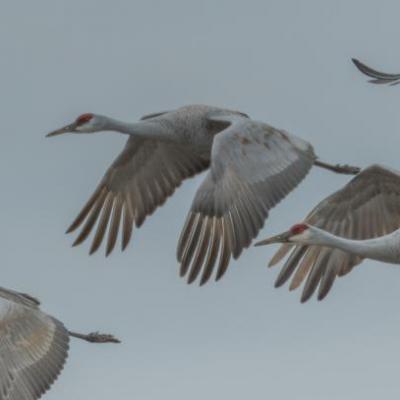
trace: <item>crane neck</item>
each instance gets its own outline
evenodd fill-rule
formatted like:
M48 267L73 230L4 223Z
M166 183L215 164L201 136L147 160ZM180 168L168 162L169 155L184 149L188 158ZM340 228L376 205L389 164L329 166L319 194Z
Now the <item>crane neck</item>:
M309 243L332 248L336 248L361 257L379 260L389 262L399 263L399 255L395 249L397 249L396 243L400 240L400 230L376 238L363 240L353 240L334 235L318 228L312 226L313 234Z
M145 139L150 139L148 138L156 139L164 141L171 141L171 136L169 130L168 130L158 122L154 121L141 121L134 123L128 123L119 120L107 117L105 119L104 130L114 131L117 132Z

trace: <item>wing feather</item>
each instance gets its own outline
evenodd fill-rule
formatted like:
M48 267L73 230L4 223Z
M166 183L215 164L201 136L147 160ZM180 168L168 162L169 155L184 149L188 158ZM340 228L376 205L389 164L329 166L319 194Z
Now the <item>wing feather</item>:
M35 400L45 393L56 379L61 371L67 358L69 343L69 335L62 323L40 311L36 305L29 306L22 300L19 294L10 291L11 298L6 289L0 289L0 295L3 299L0 314L0 399L5 400Z
M81 230L74 242L74 246L80 244L87 239L91 232L95 230L94 236L90 250L90 255L98 249L107 234L106 255L112 252L116 244L119 230L122 229L121 247L123 251L127 247L132 235L133 224L140 228L147 216L152 214L157 207L161 206L180 184L184 180L207 168L210 161L199 155L191 148L175 144L130 137L127 142L124 149L107 171L97 188L68 229L67 234L82 226ZM154 118L163 113L145 117Z
M373 79L369 81L370 83L381 84L385 84L390 83L388 84L394 85L398 84L400 79L400 74L390 74L383 72L378 71L368 66L356 59L351 59L359 71Z
M336 235L350 239L368 239L378 237L400 228L400 175L395 171L379 165L373 165L361 171L361 172L341 189L320 202L310 213L304 221L308 223ZM364 260L360 257L346 253L340 250L301 245L292 247L292 252L284 266L276 281L276 286L281 286L294 274L290 286L291 290L297 288L306 279L301 301L309 300L319 284L318 299L322 300L328 293L332 287L336 277L345 275ZM269 264L274 265L284 257L289 250L289 245L283 244ZM298 254L299 249L307 249L302 256L293 258L293 254Z
M230 120L231 124L223 131L215 136L212 149L211 169L197 191L180 238L176 255L181 265L181 276L187 275L188 283L192 282L200 275L200 284L207 283L216 265L216 280L220 279L227 269L231 257L237 259L243 250L248 247L262 227L270 209L286 196L306 175L313 164L315 157L311 146L300 139L265 124L241 118ZM205 241L201 231L209 234L209 239Z

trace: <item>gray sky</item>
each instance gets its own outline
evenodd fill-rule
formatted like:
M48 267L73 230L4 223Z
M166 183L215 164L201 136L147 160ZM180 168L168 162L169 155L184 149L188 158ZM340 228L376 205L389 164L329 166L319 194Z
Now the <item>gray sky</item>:
M37 1L5 1L0 14L0 75L2 124L0 168L3 189L1 200L2 286L23 290L41 298L44 309L63 320L71 330L108 330L124 340L121 346L96 346L73 341L65 370L45 399L179 399L254 398L313 400L398 398L399 323L400 268L367 261L345 278L338 280L328 298L321 303L314 300L304 305L299 304L299 293L272 287L278 270L267 270L266 265L275 248L249 249L230 268L223 281L202 287L188 286L178 277L175 253L177 238L201 176L186 182L171 200L140 228L128 250L105 259L102 252L89 258L87 244L71 250L72 237L63 233L125 141L125 137L109 133L92 136L67 136L47 141L43 135L87 111L133 121L143 114L191 103L204 103L237 109L309 140L322 160L366 165L378 161L399 169L400 115L398 108L400 89L369 85L350 63L352 55L389 72L400 72L398 1L231 1L164 1L43 0ZM276 233L301 220L316 203L349 180L315 168L300 187L274 210L259 238Z

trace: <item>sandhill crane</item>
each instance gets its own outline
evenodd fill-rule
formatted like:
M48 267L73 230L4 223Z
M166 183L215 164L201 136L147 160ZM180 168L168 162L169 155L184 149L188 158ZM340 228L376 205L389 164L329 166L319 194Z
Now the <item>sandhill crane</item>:
M0 400L35 400L40 398L50 387L62 370L67 357L70 336L85 340L93 343L120 342L111 335L105 335L94 333L87 335L68 331L60 321L42 312L39 308L39 301L31 296L6 289L0 287Z
M139 228L147 217L172 194L182 181L210 167L209 171L195 196L178 244L177 257L181 265L181 276L188 275L188 282L193 282L203 268L201 285L209 279L219 254L219 261L216 280L224 274L231 256L238 258L243 249L247 247L263 225L270 209L294 189L305 176L313 164L338 172L355 174L359 168L346 166L333 166L317 160L311 145L302 139L261 122L252 121L247 115L240 112L202 105L190 105L168 112L157 113L145 116L137 123L125 123L101 115L83 114L72 123L47 135L53 136L69 132L76 133L91 133L101 131L116 131L130 136L124 149L108 170L95 191L67 231L72 232L85 222L73 245L79 244L87 238L98 219L99 221L89 254L98 250L109 224L106 255L113 251L122 219L122 250L126 247L131 237L133 222Z
M301 298L302 302L308 301L319 284L318 299L322 300L330 290L336 277L345 275L366 258L382 261L388 263L400 264L400 173L389 168L377 165L372 165L361 172L340 190L326 198L315 207L302 223L293 226L289 231L257 243L255 245L263 245L280 242L284 243L270 261L269 266L277 264L293 248L275 282L275 287L281 287L295 272L290 285L290 290L298 288L307 276Z
M400 74L390 74L378 71L371 68L366 65L358 60L353 58L352 60L356 67L364 74L372 78L369 82L377 84L390 84L391 86L396 85L400 83Z

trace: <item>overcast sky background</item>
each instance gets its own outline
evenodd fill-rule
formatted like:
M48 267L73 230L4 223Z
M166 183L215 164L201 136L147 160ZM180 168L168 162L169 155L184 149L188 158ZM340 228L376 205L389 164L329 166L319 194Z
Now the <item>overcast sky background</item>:
M400 169L400 87L371 86L349 61L353 56L388 72L400 72L399 1L211 1L162 1L42 0L38 1L7 1L2 4L0 17L1 157L1 286L28 292L41 298L44 309L61 319L71 330L112 332L124 341L120 346L97 346L72 340L68 364L46 399L137 399L146 400L251 399L342 400L390 398L399 397L400 313L400 268L368 261L337 282L326 301L299 304L300 293L272 287L278 271L265 268L275 248L251 248L232 264L223 280L200 288L179 279L175 251L178 236L201 176L189 181L138 231L126 252L104 259L104 250L89 258L87 244L71 249L73 237L63 234L127 139L110 133L44 139L47 132L69 122L82 112L96 112L133 122L143 114L199 102L236 109L309 140L322 160L366 165L377 162ZM349 180L315 168L301 186L274 210L259 238L284 230L301 219L315 204Z

